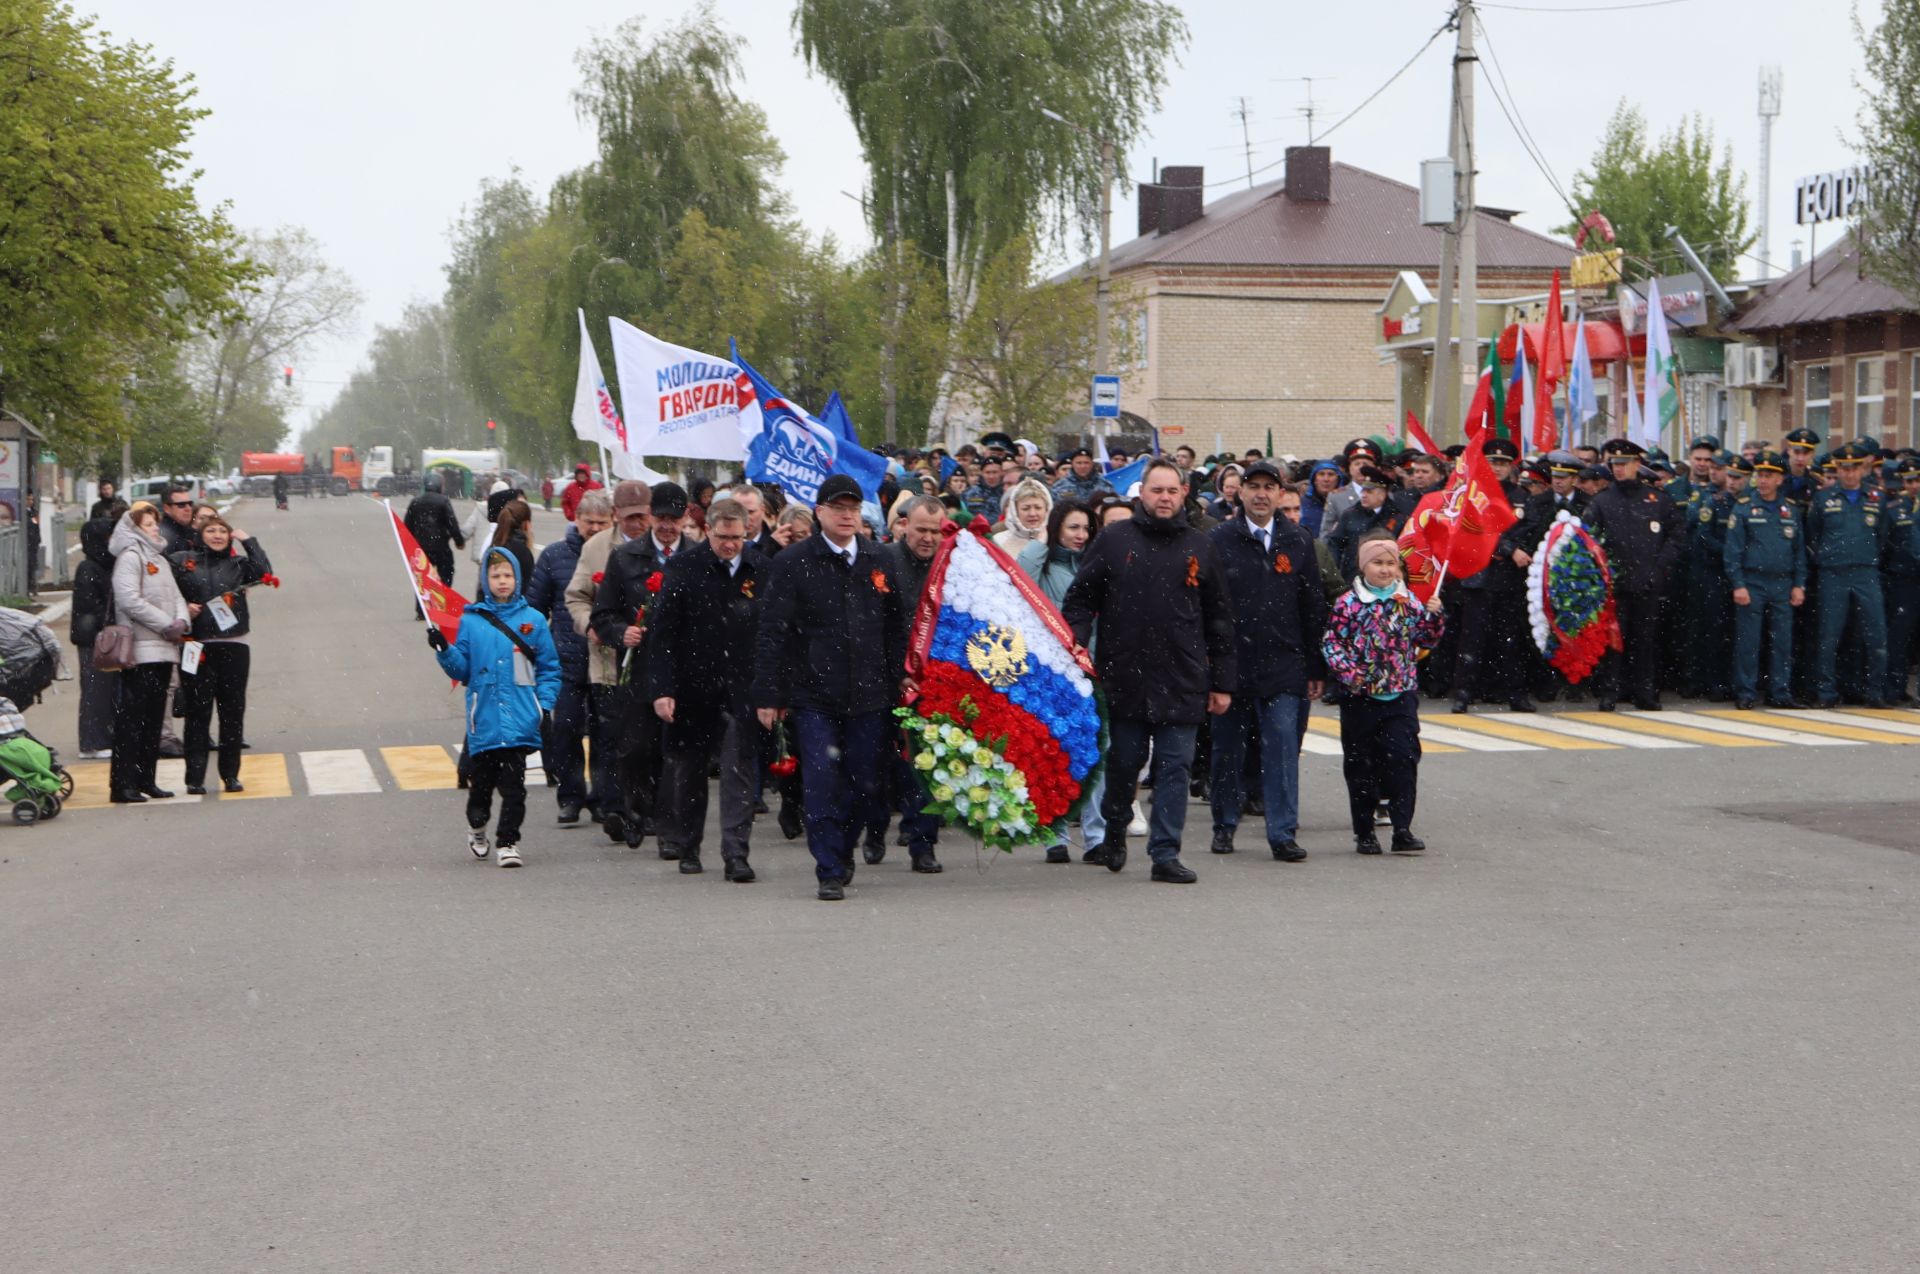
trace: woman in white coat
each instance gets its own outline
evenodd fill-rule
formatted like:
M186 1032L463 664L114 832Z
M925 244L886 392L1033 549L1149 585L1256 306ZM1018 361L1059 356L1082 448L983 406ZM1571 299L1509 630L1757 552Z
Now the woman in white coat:
M115 713L113 754L110 767L110 800L115 803L138 803L174 795L157 786L155 773L170 681L197 606L191 606L181 594L165 555L166 542L159 528L159 511L145 501L134 504L114 529L108 545L114 557L112 587L115 621L132 629L134 666L120 672L121 688Z

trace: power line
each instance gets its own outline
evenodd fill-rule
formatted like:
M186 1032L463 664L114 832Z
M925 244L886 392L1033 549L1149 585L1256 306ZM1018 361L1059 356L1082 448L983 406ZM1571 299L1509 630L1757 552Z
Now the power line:
M1574 219L1578 220L1580 215L1567 191L1545 158L1544 151L1525 124L1484 21L1481 21L1479 29L1500 84L1497 89L1489 79L1488 87L1523 147L1538 167ZM1509 98L1513 104L1509 110ZM1500 90L1505 89L1504 98Z
M1452 17L1438 28L1416 52L1378 88L1364 99L1355 108L1318 135L1322 141L1364 109L1383 93L1432 46L1440 36L1452 28L1453 22Z
M1517 4L1491 3L1486 0L1475 0L1476 7L1512 11L1542 13L1576 13L1611 12L1661 7L1688 2L1688 0L1640 0L1624 3L1562 7Z

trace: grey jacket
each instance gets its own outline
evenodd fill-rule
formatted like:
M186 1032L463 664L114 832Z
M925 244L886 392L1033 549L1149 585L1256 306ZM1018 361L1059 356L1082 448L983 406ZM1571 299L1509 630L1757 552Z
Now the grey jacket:
M136 529L129 515L123 515L113 532L108 545L114 556L113 596L116 621L128 625L133 632L136 663L172 663L178 660L181 646L173 639L186 633L190 622L187 604L178 587L163 548Z

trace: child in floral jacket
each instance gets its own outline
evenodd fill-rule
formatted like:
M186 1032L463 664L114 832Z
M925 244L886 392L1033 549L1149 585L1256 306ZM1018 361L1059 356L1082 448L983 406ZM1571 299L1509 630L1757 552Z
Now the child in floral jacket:
M1438 592L1422 607L1405 586L1398 544L1388 537L1363 541L1358 550L1360 575L1332 607L1322 647L1328 674L1340 687L1342 761L1358 853L1379 855L1383 850L1373 830L1373 811L1384 797L1393 827L1391 850L1398 854L1420 854L1426 846L1412 831L1420 756L1417 678L1418 652L1437 646L1445 626Z

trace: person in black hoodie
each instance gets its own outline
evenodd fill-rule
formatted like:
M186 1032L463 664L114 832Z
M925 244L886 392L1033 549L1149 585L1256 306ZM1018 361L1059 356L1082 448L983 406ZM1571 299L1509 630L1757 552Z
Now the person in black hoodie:
M415 538L444 584L452 585L454 567L453 548L465 548L465 539L451 501L443 494L441 478L430 475L424 480L421 493L410 501L403 519L405 527Z
M183 598L198 606L189 636L204 647L197 673L182 672L179 692L186 721L184 744L186 789L191 794L204 794L214 711L219 713L218 768L225 792L243 792L240 771L250 661L248 589L271 575L271 564L259 542L216 515L201 527L199 547L168 555Z
M78 730L79 756L83 759L106 759L111 753L120 680L115 674L97 671L92 666L93 645L101 630L113 620L112 588L113 556L108 546L116 522L125 511L125 504L110 499L101 514L83 524L80 534L83 561L74 569L70 637L78 652L80 691Z
M739 503L723 497L707 509L707 542L675 555L664 571L664 583L648 629L647 693L653 713L664 724L658 822L660 843L677 851L681 874L701 873L701 844L708 807L708 770L717 758L720 768L721 853L727 881L745 883L756 879L748 860L762 733L747 703L746 689L752 674L756 628L768 564L759 554L746 551L746 512Z
M1082 648L1092 644L1098 620L1097 667L1108 698L1110 741L1103 809L1106 829L1101 861L1116 873L1125 866L1127 833L1139 775L1151 747L1156 763L1148 850L1156 882L1191 883L1198 877L1178 860L1189 792L1189 774L1198 726L1209 716L1227 712L1236 686L1236 642L1230 594L1212 542L1187 522L1181 473L1171 460L1155 459L1144 471L1138 508L1130 520L1107 527L1091 542L1061 610Z

